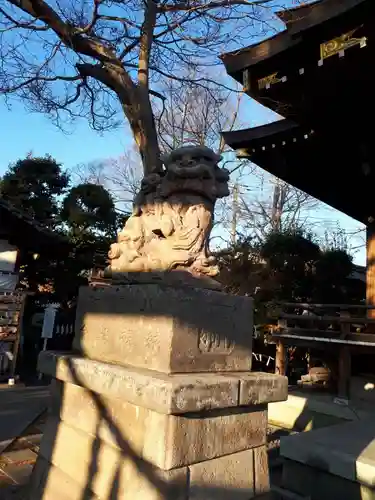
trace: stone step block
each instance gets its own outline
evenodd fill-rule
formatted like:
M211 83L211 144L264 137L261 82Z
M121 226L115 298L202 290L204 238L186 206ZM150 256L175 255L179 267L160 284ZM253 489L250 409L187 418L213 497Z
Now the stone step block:
M74 349L90 358L110 363L148 369L166 373L235 371L247 371L251 369L252 355L253 303L251 298L230 295L216 291L194 288L177 288L154 284L133 284L100 288L88 287L81 287L78 301L75 330Z
M98 500L100 499L87 488L66 474L60 469L56 467L41 456L39 456L35 466L31 480L26 493L22 500Z
M224 408L265 404L270 400L275 401L285 400L287 396L287 378L276 375L251 372L174 374L169 375L149 370L113 365L89 359L73 354L63 354L51 351L45 351L40 354L38 366L39 371L62 381L81 386L98 394L112 398L116 398L166 414L178 414Z
M264 446L220 457L170 471L163 471L150 465L147 461L141 459L133 449L129 446L126 454L115 449L94 437L76 430L61 422L53 424L50 418L41 448L41 452L32 479L30 500L73 500L84 499L119 500L249 500L266 495L268 471L264 466L258 467L257 462L262 454L266 457ZM53 499L53 494L59 487L62 492ZM74 445L74 453L69 452Z
M86 489L96 495L102 500L118 499L125 500L186 500L187 491L188 471L186 467L169 471L163 471L151 465L148 461L141 459L132 447L124 442L121 450L103 443L99 438L77 430L60 421L56 420L50 417L40 449L40 456L51 463L65 474L77 482L82 491Z
M112 446L121 448L123 441L129 444L139 456L165 471L263 445L266 443L267 413L265 406L232 408L180 415L166 415L113 398L100 396L76 385L54 381L52 385L52 414L74 428L95 436Z

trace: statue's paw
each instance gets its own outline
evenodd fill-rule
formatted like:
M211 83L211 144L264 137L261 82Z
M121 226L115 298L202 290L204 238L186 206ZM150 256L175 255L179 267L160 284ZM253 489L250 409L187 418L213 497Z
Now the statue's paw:
M119 258L121 255L122 254L121 247L118 243L115 243L111 245L108 254L109 259L111 260Z

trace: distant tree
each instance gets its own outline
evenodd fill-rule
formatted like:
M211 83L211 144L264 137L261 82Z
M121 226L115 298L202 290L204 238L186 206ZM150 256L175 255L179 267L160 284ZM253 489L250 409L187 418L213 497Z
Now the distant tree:
M100 233L114 237L116 230L116 224L117 216L113 199L109 192L101 185L90 183L86 183L73 187L66 196L63 201L60 215L62 220L74 234L88 232L96 234Z
M90 269L95 265L104 266L107 259L107 253L111 242L115 239L117 231L123 222L124 216L117 213L115 207L113 199L109 192L101 185L89 183L85 183L72 188L62 202L61 219L65 225L66 233L74 247L73 256L73 268L79 268L81 271Z
M356 285L356 281L350 278L354 270L353 259L345 250L337 249L328 249L321 252L320 258L315 265L315 288L313 294L313 301L321 303L342 303L359 302L365 297L358 295L361 291Z
M260 256L259 248L255 245L251 239L245 239L233 245L229 246L228 248L217 251L215 255L218 261L220 271L219 280L225 287L227 292L237 295L254 295L257 288L260 282L260 277L263 270L264 263Z
M58 260L45 251L36 260L34 255L25 255L21 271L21 282L24 287L33 291L48 289L55 292L60 298L76 295L79 286L87 282L87 271L95 265L105 266L109 246L116 236L116 232L124 217L116 212L113 200L108 191L101 185L87 182L71 187L69 176L63 172L62 166L49 155L41 158L29 156L9 166L0 184L1 196L17 208L47 227L62 234L71 243L72 253Z
M221 155L230 150L221 135L222 130L230 131L239 126L239 109L243 94L239 93L234 95L226 89L219 87L214 83L210 83L203 86L195 86L172 80L167 82L164 92L165 98L161 113L156 117L158 128L160 148L163 153L167 153L185 144L190 144L209 147ZM236 164L240 163L239 159L235 159ZM194 79L194 73L190 76Z
M17 208L23 211L38 221L49 227L55 227L59 220L58 216L59 212L59 208L58 197L64 194L69 184L69 176L62 169L61 165L54 159L48 155L44 157L34 157L30 154L27 158L18 160L15 164L10 165L1 182L0 187L1 196Z
M321 249L312 236L298 231L282 233L270 233L260 244L250 239L245 240L228 249L218 253L219 262L221 270L220 279L231 293L246 294L255 297L257 305L273 301L334 303L357 302L361 300L363 292L350 277L354 269L352 258L345 250L335 249Z
M311 225L310 215L316 209L319 202L314 198L281 180L255 169L253 173L251 186L247 186L240 176L237 181L238 191L238 200L236 204L238 227L240 233L251 234L253 238L261 242L271 234L291 234L306 231Z
M312 236L301 231L289 231L284 233L278 232L271 232L260 246L260 256L263 258L265 263L263 275L265 280L262 290L263 299L272 300L299 301L306 301L311 297L314 281L314 267L316 262L320 256L320 249L317 243L314 242Z

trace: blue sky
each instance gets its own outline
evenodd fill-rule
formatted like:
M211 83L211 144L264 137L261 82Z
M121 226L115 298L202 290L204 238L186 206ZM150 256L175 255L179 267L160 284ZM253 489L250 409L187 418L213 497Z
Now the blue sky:
M8 165L32 151L34 155L44 155L48 153L58 160L68 170L79 164L101 159L121 156L132 144L132 140L126 125L101 135L90 129L86 120L77 121L68 135L57 128L42 114L28 112L20 102L14 102L10 110L5 105L4 101L0 100L0 133L1 139L0 175L5 171ZM354 232L361 226L358 222L321 203L318 209L310 217L323 234L325 229L334 229L337 223L348 232ZM241 122L246 122L246 126L254 126L273 121L274 117L273 113L247 98L244 103ZM355 262L361 265L365 265L365 250L364 247L357 249L354 255ZM363 245L363 235L352 238L351 243L355 247ZM251 185L251 178L246 182Z
M95 159L121 155L130 143L131 139L127 133L125 126L102 135L90 129L86 120L79 120L72 126L69 134L65 134L53 125L45 115L28 112L20 102L13 102L10 111L6 106L4 101L0 99L0 130L1 142L0 175L5 171L9 163L23 157L31 150L35 156L50 154L60 162L68 169L78 164L88 162Z
M13 100L9 110L6 106L4 100L0 98L0 132L1 142L0 175L4 173L8 165L31 152L36 156L42 156L49 154L62 164L68 171L78 164L89 163L96 160L119 157L128 149L132 147L132 139L125 121L123 127L101 134L90 129L87 121L83 119L76 121L74 125L70 127L69 133L64 133L53 125L49 119L44 115L27 111L21 102ZM360 226L358 222L322 204L317 210L310 216L322 234L325 229L334 229L339 222L340 227L350 232L356 231ZM274 121L276 115L249 98L245 97L242 103L240 120L242 126L255 126ZM358 249L354 256L356 264L365 264L365 252L363 247ZM221 67L220 76L227 85L233 87L234 82L225 73L225 67ZM354 246L360 247L363 242L363 234L361 237L353 238L350 243ZM297 0L284 0L283 4L294 5L298 4ZM281 29L280 22L274 22L274 29ZM251 184L251 177L246 184Z

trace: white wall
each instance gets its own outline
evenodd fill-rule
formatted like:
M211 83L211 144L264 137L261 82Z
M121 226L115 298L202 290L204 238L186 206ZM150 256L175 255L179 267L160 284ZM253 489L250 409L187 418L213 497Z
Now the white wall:
M9 291L14 291L15 288L18 282L18 274L3 274L2 272L10 273L14 272L16 268L17 252L17 247L10 245L7 240L0 239L0 292Z

